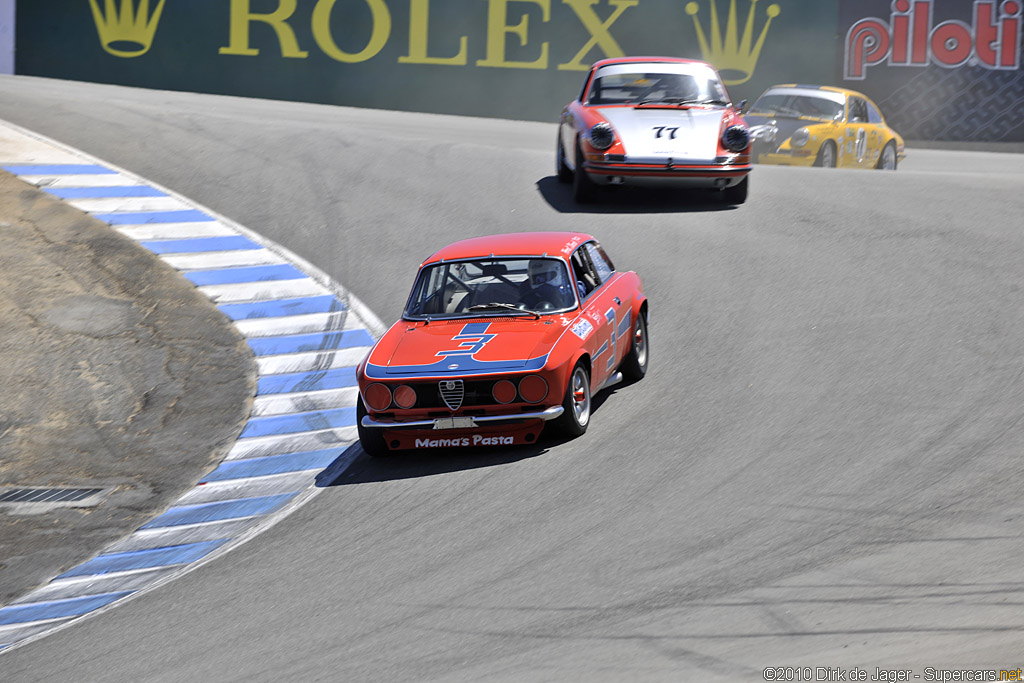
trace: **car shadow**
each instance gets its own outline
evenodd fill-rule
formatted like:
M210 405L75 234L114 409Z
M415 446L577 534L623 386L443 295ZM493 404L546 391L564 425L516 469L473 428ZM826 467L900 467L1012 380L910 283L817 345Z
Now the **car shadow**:
M453 449L440 448L398 452L382 457L371 457L363 451L358 441L352 444L329 465L316 475L315 486L323 488L419 478L476 469L506 465L548 454L560 445L576 440L545 429L536 444L507 447L476 447ZM616 392L613 386L592 398L591 419L608 397ZM578 439L587 439L585 435Z
M737 206L725 202L723 193L713 190L678 188L657 188L612 186L599 188L593 201L586 204L579 204L572 198L572 185L559 182L556 176L552 175L539 179L536 184L541 195L550 206L561 213L643 214L650 213L690 213L735 210Z

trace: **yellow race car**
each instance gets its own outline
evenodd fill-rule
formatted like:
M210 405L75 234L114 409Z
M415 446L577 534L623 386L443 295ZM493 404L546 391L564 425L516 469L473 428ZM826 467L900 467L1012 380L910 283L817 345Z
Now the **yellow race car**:
M866 96L856 91L826 86L785 84L769 87L757 100L745 115L753 142L752 155L755 163L785 165L896 170L899 162L905 157L904 139L887 125L878 107Z

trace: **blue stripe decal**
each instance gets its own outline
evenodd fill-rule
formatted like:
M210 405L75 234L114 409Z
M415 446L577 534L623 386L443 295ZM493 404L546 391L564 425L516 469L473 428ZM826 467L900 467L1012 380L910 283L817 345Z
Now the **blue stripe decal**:
M307 275L293 266L286 264L275 265L231 268L214 270L184 272L185 277L197 286L254 282L286 280L307 278Z
M252 303L226 304L217 307L232 320L240 320L313 314L341 311L346 309L345 304L331 295L321 295L316 297L285 299Z
M479 322L477 323L469 323L465 324L459 336L478 335L485 334L490 324L489 322Z
M595 354L594 353L593 359L597 359L599 357L608 350L608 342L604 342L601 346Z
M257 395L303 392L352 387L357 385L356 373L354 367L338 368L324 371L271 375L267 375L257 379Z
M15 175L65 175L94 174L115 174L117 172L100 165L88 164L41 164L39 165L6 165L2 168Z
M301 413L289 415L250 419L239 437L243 438L287 434L343 427L354 426L356 413L355 407L347 407L338 409Z
M456 356L446 357L432 364L386 367L367 363L365 370L367 377L373 379L394 379L396 375L403 376L468 376L510 371L525 372L541 370L546 363L547 355L526 360L480 361L470 357Z
M295 496L298 492L201 504L172 507L165 513L140 528L142 529L161 528L263 515L276 511Z
M256 356L307 352L326 351L364 346L373 346L374 338L364 329L354 329L335 332L295 335L276 337L253 338L246 340Z
M261 249L261 246L242 236L203 238L176 240L144 241L139 243L144 247L157 254L192 253L240 250Z
M90 198L113 198L136 197L166 197L168 194L151 187L138 185L130 186L80 187L58 188L42 188L47 192L61 198L67 199Z
M120 553L101 555L57 577L62 578L103 574L122 571L134 570L189 563L199 560L228 541L229 539L218 540L152 549Z
M213 471L206 475L201 481L203 483L264 476L289 472L297 472L325 468L339 456L342 449L336 448L238 460L225 461Z
M210 222L216 220L211 216L199 210L180 210L176 211L125 212L93 214L93 217L112 225L128 225L162 223L191 222Z
M624 337L628 334L630 328L631 322L631 318L629 315L625 315L619 324L618 328L617 335L620 339Z
M0 609L0 626L43 620L78 616L100 608L132 593L134 591L122 591L110 593L30 604L8 606Z

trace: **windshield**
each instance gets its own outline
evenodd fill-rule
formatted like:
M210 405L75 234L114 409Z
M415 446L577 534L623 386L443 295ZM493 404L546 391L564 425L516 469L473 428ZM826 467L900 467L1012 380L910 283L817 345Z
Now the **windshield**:
M838 117L843 113L844 107L841 95L837 94L831 97L820 96L815 94L776 91L767 93L757 100L749 112L755 113L795 116L805 116L832 120Z
M439 263L424 267L420 272L405 312L406 318L465 317L504 315L532 315L569 310L576 307L576 296L564 262L559 258L491 258Z
M668 64L620 64L604 67L598 70L588 93L586 103L593 105L656 103L702 103L727 104L729 99L714 69L702 65Z

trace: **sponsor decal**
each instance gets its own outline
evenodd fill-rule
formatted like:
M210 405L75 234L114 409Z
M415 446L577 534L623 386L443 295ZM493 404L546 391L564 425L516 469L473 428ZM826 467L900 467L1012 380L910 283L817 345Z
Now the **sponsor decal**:
M492 436L476 434L471 437L433 438L416 438L415 443L415 448L457 447L480 446L514 445L514 437L497 435Z
M922 67L935 64L949 69L967 64L993 70L1017 70L1020 65L1023 0L974 0L971 24L957 20L949 20L936 24L934 14L935 0L894 0L888 23L879 17L867 17L856 22L848 30L845 43L844 76L845 80L864 80L868 67L884 63L892 67Z
M772 3L765 9L766 20L755 43L753 37L756 18L755 11L757 0L749 0L749 8L741 39L736 0L730 0L724 35L722 34L716 0L707 0L710 7L710 27L706 33L697 17L702 5L695 1L687 3L685 10L693 21L704 60L716 66L726 85L737 85L747 82L752 77L772 21L781 13L780 4Z
M127 58L137 57L146 53L150 49L166 0L159 0L151 14L149 0L138 0L138 6L134 8L134 0L120 0L120 8L117 7L118 0L104 0L104 10L101 11L97 0L89 0L94 20L103 49L110 54L118 57Z
M593 330L593 325L586 320L581 320L571 328L571 331L582 340L585 340Z

